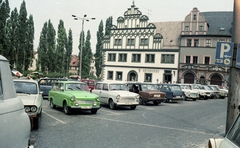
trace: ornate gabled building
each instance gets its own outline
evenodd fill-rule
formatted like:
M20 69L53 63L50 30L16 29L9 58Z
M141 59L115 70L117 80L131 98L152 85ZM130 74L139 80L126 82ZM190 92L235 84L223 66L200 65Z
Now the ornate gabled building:
M217 42L231 42L232 30L233 12L200 12L197 8L193 8L193 10L187 15L182 23L181 32L181 36L179 70L179 83L191 83L208 84L225 85L227 80L229 76L229 67L219 66L215 65L216 46Z
M158 83L168 81L172 83L177 81L178 65L178 49L172 49L172 52L168 52L167 48L163 48L163 37L160 29L158 33L157 31L156 25L153 23L148 23L149 18L145 15L143 15L139 9L134 4L124 12L124 16L117 17L117 25L112 25L110 35L104 37L103 46L104 55L103 74L103 80L126 81L132 81L149 82Z

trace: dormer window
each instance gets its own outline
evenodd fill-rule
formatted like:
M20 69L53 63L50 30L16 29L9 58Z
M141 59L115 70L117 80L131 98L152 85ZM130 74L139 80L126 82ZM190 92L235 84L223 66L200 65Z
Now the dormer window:
M193 20L196 20L196 14L193 15Z
M189 26L185 26L185 31L189 31Z

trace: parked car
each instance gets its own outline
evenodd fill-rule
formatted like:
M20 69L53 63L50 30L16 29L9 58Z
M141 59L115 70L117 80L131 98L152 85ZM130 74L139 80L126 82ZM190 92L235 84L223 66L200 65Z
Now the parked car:
M224 98L228 96L228 90L222 89L217 85L209 85L212 89L217 90L219 92L220 98L224 99Z
M206 95L209 99L218 98L219 96L219 92L214 90L209 86L207 85L199 85L200 89L205 90L207 95Z
M25 109L25 111L28 115L30 119L32 129L38 129L39 125L39 118L41 117L42 113L42 104L43 100L42 96L42 92L40 92L38 82L34 80L26 78L21 78L19 79L13 79L13 80L17 95L22 101Z
M191 99L194 101L196 101L196 99L199 99L198 91L196 90L192 90L190 86L191 85L185 84L179 84L181 88L184 93L184 100Z
M160 92L155 84L148 83L134 82L127 82L126 84L128 85L128 89L130 92L134 92L140 95L139 99L139 103L140 105L144 105L148 102L153 102L154 105L156 105L160 104L166 100L166 93L164 92Z
M239 148L240 146L240 113L229 130L226 135L222 138L210 138L208 142L208 148Z
M126 106L133 110L136 108L139 103L139 95L135 93L131 92L128 91L128 88L126 84L125 83L115 82L97 82L94 90L91 92L99 96L101 104L106 104L110 106L110 109L115 109L119 106Z
M86 83L88 86L91 93L92 91L95 87L96 83L96 81L91 79L82 79L79 81Z
M7 59L1 55L0 56L0 109L0 132L1 130L0 139L0 147L3 148L22 148L33 147L33 145L30 145L31 141L29 137L30 135L30 131L31 127L29 118L27 114L24 109L24 106L20 98L18 98L15 89L12 78L11 69L10 71L9 63Z
M199 95L199 99L203 99L202 98L206 100L209 98L211 98L212 94L212 91L206 90L201 88L199 84L189 84L192 90L197 90Z
M42 91L42 95L43 99L48 99L48 94L49 92L52 88L53 83L55 83L59 81L66 81L69 79L61 78L42 78L38 81L40 88L41 93Z
M180 85L176 84L156 84L158 88L158 90L162 91L160 92L165 92L166 94L166 101L164 102L182 102L184 99L184 93L181 88Z
M100 108L100 101L98 95L90 93L88 90L88 86L85 83L76 81L57 81L59 82L53 84L53 88L49 91L49 99L51 108L55 108L56 106L63 107L64 113L70 115L72 110L87 110L91 111L92 114L96 114L97 112Z

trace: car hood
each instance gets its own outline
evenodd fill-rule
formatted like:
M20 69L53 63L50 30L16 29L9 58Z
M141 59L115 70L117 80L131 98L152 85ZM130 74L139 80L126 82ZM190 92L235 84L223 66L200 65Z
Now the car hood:
M85 91L68 91L67 93L76 97L77 98L97 98L98 96L98 95Z
M38 96L36 95L22 94L17 94L18 98L20 98L22 101L24 105L35 105L36 104L36 100Z
M126 91L110 91L117 94L121 96L136 96L137 94L132 92Z

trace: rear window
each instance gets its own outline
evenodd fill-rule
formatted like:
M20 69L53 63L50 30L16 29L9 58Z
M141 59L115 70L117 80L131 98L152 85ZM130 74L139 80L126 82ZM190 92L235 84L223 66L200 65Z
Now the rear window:
M181 90L181 87L178 85L174 85L170 86L172 90Z

